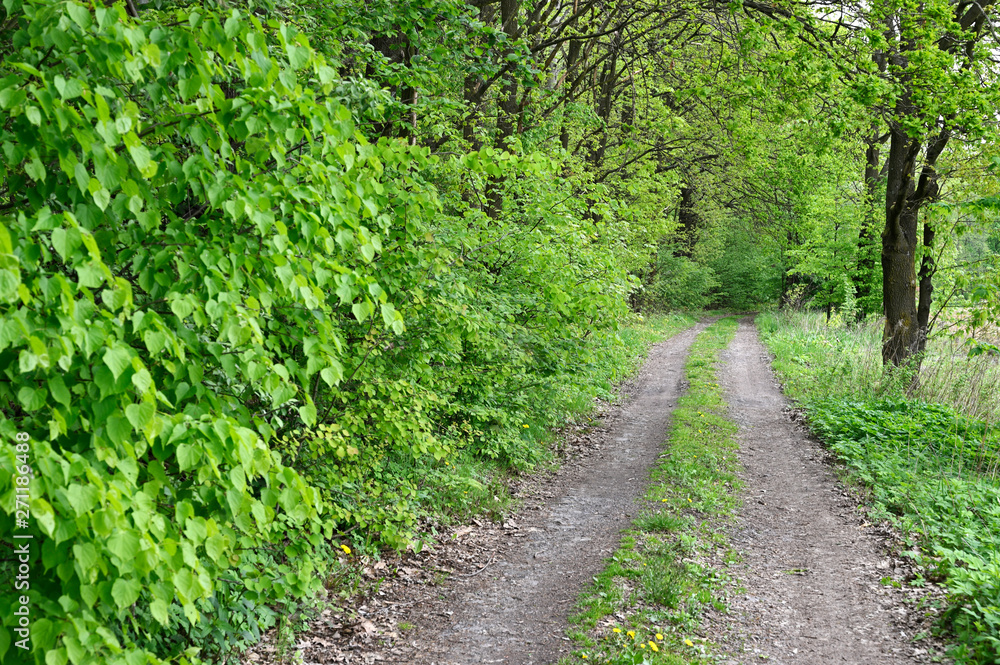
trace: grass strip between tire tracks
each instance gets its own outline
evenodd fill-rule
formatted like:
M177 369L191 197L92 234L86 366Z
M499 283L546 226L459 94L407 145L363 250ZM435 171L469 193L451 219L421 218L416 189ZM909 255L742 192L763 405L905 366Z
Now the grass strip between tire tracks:
M645 495L646 508L623 535L620 546L578 601L577 611L570 619L569 637L577 647L573 654L560 660L561 665L585 661L613 665L702 663L707 661L712 645L698 633L701 616L706 608L723 609L723 590L731 582L706 562L706 556L722 553L727 562L734 558L717 524L735 514L738 502L736 425L727 418L727 407L715 373L719 354L730 344L739 323L735 317L723 317L704 330L693 343L684 370L689 386L673 413L669 439L651 476L651 483Z

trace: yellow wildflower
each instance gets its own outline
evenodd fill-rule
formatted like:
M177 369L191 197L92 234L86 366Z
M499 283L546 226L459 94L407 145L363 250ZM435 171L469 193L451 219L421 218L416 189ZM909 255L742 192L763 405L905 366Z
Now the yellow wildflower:
M523 427L525 428L529 428L529 425L528 424L524 424ZM587 657L585 656L584 656L585 658Z
M626 633L628 637L633 638L635 637L635 632L633 631L627 631L627 633Z
M656 652L659 650L657 645L653 641L649 641L649 645L652 651Z
M693 642L689 639L685 639L684 642L687 646L693 647L694 646Z
M657 640L663 640L664 638L662 634L658 633L655 636Z
M621 629L617 627L612 628L612 632L617 633L621 633Z
M346 545L341 545L341 549L347 554L351 554L351 549Z

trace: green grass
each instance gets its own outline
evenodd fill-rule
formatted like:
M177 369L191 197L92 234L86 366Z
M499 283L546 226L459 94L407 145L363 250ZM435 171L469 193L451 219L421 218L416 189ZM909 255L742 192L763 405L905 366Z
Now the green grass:
M579 600L568 634L578 649L559 663L591 662L612 665L646 663L686 665L711 661L710 644L696 636L700 618L706 606L722 607L721 592L727 581L712 569L696 563L700 555L726 546L716 526L736 510L738 485L735 435L736 426L726 418L726 405L715 375L718 353L730 343L737 326L736 318L723 318L702 332L693 344L684 370L690 387L673 412L670 436L645 496L647 507L624 535L618 549Z
M916 560L921 572L908 583L922 586L927 580L939 582L949 591L940 626L949 633L953 644L949 654L960 663L1000 663L1000 449L1000 431L995 425L997 383L987 379L996 367L954 354L944 342L932 343L916 393L881 368L878 357L879 331L869 328L826 328L809 317L763 315L758 319L764 340L776 357L774 365L788 392L804 408L811 428L843 462L849 480L861 486L869 498L872 517L890 520L902 529L907 554Z

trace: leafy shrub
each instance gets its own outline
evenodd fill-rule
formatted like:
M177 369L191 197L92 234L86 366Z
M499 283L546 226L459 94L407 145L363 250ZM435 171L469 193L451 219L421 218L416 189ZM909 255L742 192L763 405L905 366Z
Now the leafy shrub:
M338 79L336 68L298 30L258 14L144 7L142 21L128 17L122 5L89 7L73 1L5 0L2 32L0 214L0 533L14 533L19 467L31 465L31 659L52 664L188 662L230 658L269 629L306 611L335 555L338 534L355 529L360 539L398 547L413 544L413 527L436 488L461 484L448 460L484 458L522 468L541 458L544 427L583 409L632 365L645 340L623 338L616 329L629 285L601 221L593 221L560 163L544 157L484 150L444 160L402 140L367 141L357 121L377 114L381 92ZM500 183L505 189L503 214L489 219L464 196ZM1 596L0 657L13 651L13 597Z
M686 309L704 309L712 300L711 291L720 283L712 269L684 256L679 256L674 253L675 248L669 245L662 245L657 256L657 269L656 280L652 289L654 301L657 305L667 310Z

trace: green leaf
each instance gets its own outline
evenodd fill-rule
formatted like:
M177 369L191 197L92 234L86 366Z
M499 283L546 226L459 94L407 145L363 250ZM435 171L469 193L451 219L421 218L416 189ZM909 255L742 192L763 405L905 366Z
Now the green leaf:
M25 410L30 411L34 411L39 409L45 404L46 390L29 386L23 386L17 393L19 401Z
M118 344L106 351L103 357L104 362L112 372L116 380L127 368L131 367L131 354L130 350Z
M113 415L108 420L106 426L110 440L115 444L119 445L128 441L132 433L132 427L127 419L118 415Z
M201 451L198 446L191 444L180 444L176 450L176 457L180 470L185 471L195 467L201 459Z
M146 178L151 177L156 174L157 169L156 164L152 162L149 151L134 132L129 132L122 138L133 160L140 171Z
M105 278L104 272L99 265L89 262L85 264L76 266L78 282L80 286L90 288L97 288L102 284Z
M51 506L45 499L38 498L31 501L31 515L42 528L45 533L50 535L55 532L55 527L54 512Z
M150 612L155 620L163 626L167 626L169 622L168 604L160 598L157 598L152 600L149 606Z
M298 411L301 418L306 425L311 426L316 423L317 413L316 405L311 404L307 404L300 407Z
M138 554L139 548L139 538L136 532L130 529L116 529L107 542L107 550L123 561L131 561Z
M187 78L180 79L178 83L179 90L182 99L186 101L198 94L202 84L202 79L197 73Z
M92 193L93 198L95 203L102 211L106 210L110 202L110 193L106 188L102 186Z
M184 568L174 573L172 581L182 602L186 604L198 598L200 594L200 586L190 570Z
M113 583L111 594L119 609L124 609L135 603L138 598L141 588L139 581L133 578L127 579L119 578Z
M93 544L89 542L75 544L72 549L74 558L80 569L84 573L84 577L97 567L99 563L99 556L97 550Z
M6 269L0 269L0 302L12 302L18 299L18 288L21 282L19 273Z
M58 374L50 377L48 383L50 391L53 397L57 402L66 406L70 406L71 402L71 395L62 377Z
M85 30L91 25L91 15L89 9L75 2L70 2L65 5L67 12L72 20L81 28Z
M125 408L125 415L128 420L137 431L144 429L153 417L155 413L155 407L146 401L138 404L131 404Z
M164 348L167 337L165 333L153 330L148 330L143 333L143 339L148 350L151 354L156 355Z
M371 310L367 302L362 301L355 303L352 307L352 312L359 322L363 322L367 319L371 312Z
M46 175L46 170L42 162L36 157L26 163L24 167L25 171L33 180L37 182L41 181L44 182Z

